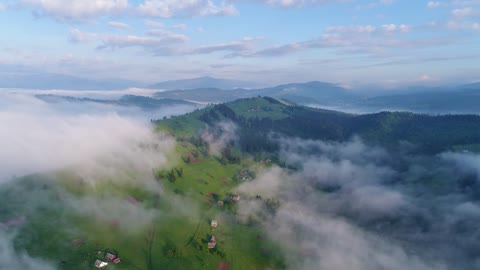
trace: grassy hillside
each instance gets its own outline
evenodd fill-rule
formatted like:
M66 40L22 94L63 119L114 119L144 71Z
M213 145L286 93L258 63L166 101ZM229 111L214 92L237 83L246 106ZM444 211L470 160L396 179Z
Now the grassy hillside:
M107 251L118 255L122 262L117 265L109 264L108 269L140 269L144 270L169 269L215 269L220 261L230 262L230 269L283 269L282 258L275 245L265 238L261 227L241 221L236 215L236 202L231 199L232 192L241 181L239 175L249 173L260 165L248 160L239 160L234 163L224 163L216 156L211 156L203 146L198 147L188 142L180 142L172 159L173 167L158 168L151 177L128 171L121 172L116 176L86 180L70 168L45 175L34 175L19 179L0 188L0 223L4 223L9 230L18 230L14 240L16 249L27 251L31 256L45 258L61 269L75 270L95 269L93 265L96 259L103 259ZM215 235L218 245L213 249L208 249L207 244L211 235ZM209 223L214 219L218 221L218 227L212 228ZM224 205L218 205L218 201L223 201Z

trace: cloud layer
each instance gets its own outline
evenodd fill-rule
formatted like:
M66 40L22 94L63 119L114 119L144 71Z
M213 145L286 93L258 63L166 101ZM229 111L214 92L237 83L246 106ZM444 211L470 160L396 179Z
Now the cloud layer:
M269 236L283 247L289 269L322 270L352 269L356 270L399 269L431 270L436 269L475 269L479 262L476 253L480 247L473 238L480 232L474 225L480 218L479 206L476 201L478 189L478 155L470 155L448 153L435 157L411 156L407 153L391 153L383 149L365 145L357 139L346 143L330 143L292 139L281 139L283 149L279 159L293 170L274 167L258 175L255 180L242 184L237 190L247 199L240 202L239 214L247 220L252 217L264 227ZM272 200L277 201L279 205L271 204Z

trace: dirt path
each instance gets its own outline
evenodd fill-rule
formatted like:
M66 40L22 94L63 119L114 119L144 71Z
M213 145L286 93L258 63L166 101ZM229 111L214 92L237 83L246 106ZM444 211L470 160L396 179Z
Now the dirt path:
M153 259L152 261L153 256L152 255L153 243L155 236L156 229L156 225L154 222L152 228L149 232L149 234L147 237L147 250L146 259L147 269L150 270L155 270L153 266Z

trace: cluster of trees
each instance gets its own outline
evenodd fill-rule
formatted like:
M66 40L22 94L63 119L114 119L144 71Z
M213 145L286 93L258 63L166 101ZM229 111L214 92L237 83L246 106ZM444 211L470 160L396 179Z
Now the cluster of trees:
M221 153L220 162L225 165L228 164L235 164L239 163L241 159L240 156L233 153L232 145L228 144L221 150Z
M155 178L158 180L166 179L173 183L174 182L177 180L177 176L178 178L182 178L183 176L183 168L173 168L170 170L160 170L156 172L155 173Z

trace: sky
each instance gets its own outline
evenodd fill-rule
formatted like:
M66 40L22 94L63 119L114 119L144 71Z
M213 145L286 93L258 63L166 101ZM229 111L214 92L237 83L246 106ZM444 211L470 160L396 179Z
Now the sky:
M346 86L373 85L389 86L459 84L480 81L479 69L480 55L480 0L445 0L441 1L399 0L124 0L0 0L0 74L22 74L53 73L73 75L86 78L132 80L144 83L152 83L165 80L209 76L254 81L269 85L316 80L342 84Z

